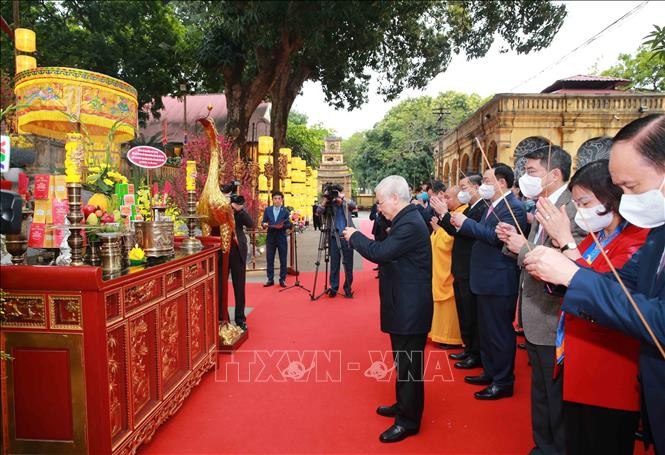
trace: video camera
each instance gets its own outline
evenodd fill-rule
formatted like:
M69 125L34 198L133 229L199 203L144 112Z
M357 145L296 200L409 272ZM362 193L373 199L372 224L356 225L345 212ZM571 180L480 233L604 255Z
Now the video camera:
M236 195L238 191L238 189L240 185L240 181L236 180L234 180L227 184L223 185L221 189L222 193L231 193L231 195Z
M322 190L322 194L325 199L329 202L333 201L339 197L339 193L345 191L341 185L328 182L323 184Z

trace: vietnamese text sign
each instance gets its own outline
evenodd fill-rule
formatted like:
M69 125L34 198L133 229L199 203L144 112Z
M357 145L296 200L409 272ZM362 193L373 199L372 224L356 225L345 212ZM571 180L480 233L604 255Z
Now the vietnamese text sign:
M156 148L148 146L138 146L130 149L127 153L127 157L130 162L140 167L149 169L158 168L164 165L167 160L166 154L162 151Z

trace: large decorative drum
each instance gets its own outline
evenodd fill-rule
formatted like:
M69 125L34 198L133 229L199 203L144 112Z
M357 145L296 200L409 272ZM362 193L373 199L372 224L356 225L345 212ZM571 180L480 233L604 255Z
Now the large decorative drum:
M135 88L120 80L99 73L77 69L60 67L41 67L20 72L15 77L15 92L18 106L17 113L19 133L29 133L65 141L67 133L76 132L78 123L90 142L107 144L110 130L115 127L115 133L112 138L113 144L133 140L137 126L137 92Z

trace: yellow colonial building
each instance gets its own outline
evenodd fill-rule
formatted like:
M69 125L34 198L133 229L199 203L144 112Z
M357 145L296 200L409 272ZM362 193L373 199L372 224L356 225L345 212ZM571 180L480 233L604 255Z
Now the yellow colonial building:
M491 163L502 162L514 167L518 178L524 171L524 155L535 148L551 143L560 146L573 156L573 171L591 161L609 157L610 138L623 126L636 118L653 113L665 113L665 93L634 93L617 90L619 86L627 84L628 80L597 76L575 76L570 78L559 80L538 94L497 94L457 127L441 136L434 146L435 177L449 185L457 182L462 173L466 174L483 171L486 167L476 140L478 138Z

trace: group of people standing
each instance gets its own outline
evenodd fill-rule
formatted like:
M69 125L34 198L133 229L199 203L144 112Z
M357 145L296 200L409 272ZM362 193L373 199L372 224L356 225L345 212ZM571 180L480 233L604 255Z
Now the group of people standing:
M467 175L450 189L435 181L425 204L420 200L413 204L407 183L401 176L386 177L376 188L377 212L389 227L373 241L351 227L342 232L352 248L379 266L382 331L390 334L397 373L396 403L376 409L380 415L395 417L395 423L379 437L384 442L396 442L419 431L424 402L422 354L429 334L434 341L448 345L461 338L465 350L450 354L459 369L482 368L481 373L464 377L467 383L484 387L473 395L478 400L504 399L513 396L516 345L515 318L524 331L531 372L532 454L632 453L641 413L644 439L655 442L657 453L665 450L665 362L663 347L665 336L665 115L649 115L627 124L614 138L610 158L583 165L571 178L571 155L557 145L546 146L526 154L526 172L516 183L513 170L505 164L496 164L479 175ZM530 215L515 187L536 206ZM627 293L608 271L616 268ZM641 310L643 321L633 307L628 294Z

